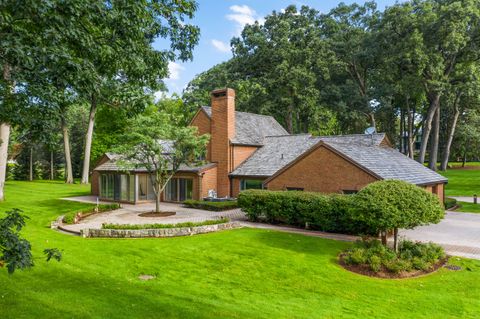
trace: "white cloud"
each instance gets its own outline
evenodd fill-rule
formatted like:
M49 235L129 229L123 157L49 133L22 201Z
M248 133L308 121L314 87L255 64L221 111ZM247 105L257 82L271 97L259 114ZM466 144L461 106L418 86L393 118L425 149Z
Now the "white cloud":
M234 5L230 7L231 13L226 15L227 19L234 22L236 26L236 31L239 35L246 24L254 24L254 22L258 20L260 24L263 24L264 18L258 16L255 10L246 5Z
M218 51L223 52L229 52L230 50L230 46L224 42L219 40L213 39L211 41L212 44Z
M169 72L169 80L176 80L180 79L180 72L186 69L181 65L175 62L169 62L168 66Z

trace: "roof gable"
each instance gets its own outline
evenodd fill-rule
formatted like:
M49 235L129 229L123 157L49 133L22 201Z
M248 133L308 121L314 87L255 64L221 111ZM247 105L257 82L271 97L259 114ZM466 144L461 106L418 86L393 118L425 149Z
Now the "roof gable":
M270 136L285 135L289 133L271 116L235 111L235 137L230 141L234 144L249 145L256 145L258 146L263 145L265 137ZM211 119L211 107L207 106L204 106L200 109Z

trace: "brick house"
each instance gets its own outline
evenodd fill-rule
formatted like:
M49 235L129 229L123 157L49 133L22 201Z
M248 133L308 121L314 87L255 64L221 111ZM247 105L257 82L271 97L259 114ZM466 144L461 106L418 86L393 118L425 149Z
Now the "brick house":
M197 126L200 134L210 133L211 138L207 148L206 164L198 167L183 167L168 184L161 200L175 202L190 199L201 199L208 196L210 190L215 190L218 197L236 197L242 189L261 188L273 190L299 190L329 193L354 193L373 181L388 179L399 179L420 186L444 200L444 189L447 179L394 149L385 134L328 136L320 137L307 134L290 135L273 117L235 111L235 92L231 89L222 89L211 92L211 106L200 107L189 125ZM103 199L136 203L155 199L146 171L140 170L123 172L115 165L115 154L105 154L98 162L92 173L92 193Z

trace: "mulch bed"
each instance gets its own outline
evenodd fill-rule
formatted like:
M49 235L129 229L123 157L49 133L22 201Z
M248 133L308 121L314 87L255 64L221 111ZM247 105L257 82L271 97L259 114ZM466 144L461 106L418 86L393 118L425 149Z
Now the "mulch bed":
M378 272L372 271L368 265L347 265L342 257L345 257L341 254L339 257L339 264L344 268L349 271L359 274L371 277L386 279L399 279L419 277L425 275L432 273L436 271L447 263L448 258L443 259L441 260L429 270L425 271L421 270L417 270L409 272L392 273L384 269Z
M140 217L166 217L171 216L176 214L176 212L147 212L139 214Z

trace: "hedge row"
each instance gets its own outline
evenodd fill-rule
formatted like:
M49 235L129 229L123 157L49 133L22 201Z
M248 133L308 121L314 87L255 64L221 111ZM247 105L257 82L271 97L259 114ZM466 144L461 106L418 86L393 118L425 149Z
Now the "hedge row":
M89 208L83 210L70 212L66 213L63 218L63 222L66 224L72 224L76 223L76 220L83 218L94 213L100 213L114 210L120 208L120 205L117 203L114 203L110 204L102 204L98 205L98 209L97 210L95 205Z
M369 233L366 226L354 221L352 217L353 212L352 208L355 195L323 194L310 192L294 191L276 191L254 190L247 190L240 193L238 199L238 204L247 215L250 220L255 221L259 219L264 219L269 223L278 223L292 225L330 232L344 233L349 234L361 234L368 235Z
M174 224L102 224L102 229L130 230L149 229L158 229L173 228L196 227L201 226L223 224L231 221L227 218L221 218L219 219L211 220L207 220L200 222L186 222Z
M223 211L237 208L238 206L237 201L223 201L219 202L209 201L189 200L185 200L183 204L187 207L207 210L212 211Z

